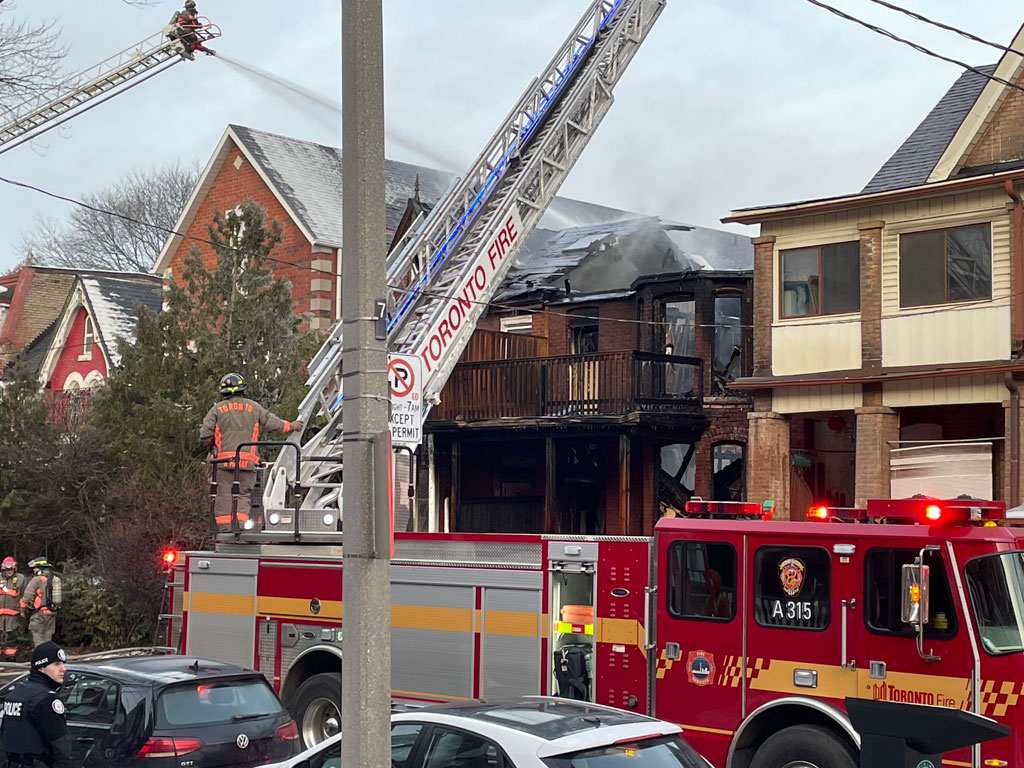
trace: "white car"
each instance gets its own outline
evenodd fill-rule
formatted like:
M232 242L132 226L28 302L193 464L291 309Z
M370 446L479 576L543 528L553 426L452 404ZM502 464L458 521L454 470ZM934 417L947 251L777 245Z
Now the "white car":
M685 742L677 725L630 712L574 700L533 696L507 700L445 705L392 714L392 768L644 768L708 768L709 764ZM341 768L341 733L286 761L276 764L277 768Z

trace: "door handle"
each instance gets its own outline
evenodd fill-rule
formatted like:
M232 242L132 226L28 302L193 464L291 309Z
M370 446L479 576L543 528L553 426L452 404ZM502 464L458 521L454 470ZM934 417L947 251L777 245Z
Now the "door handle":
M92 737L79 737L75 740L79 743L84 744L90 744L95 743L95 739Z

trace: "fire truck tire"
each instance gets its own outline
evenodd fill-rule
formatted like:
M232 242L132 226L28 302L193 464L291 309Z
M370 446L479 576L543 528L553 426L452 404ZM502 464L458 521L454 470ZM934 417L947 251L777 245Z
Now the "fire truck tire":
M340 673L322 673L311 676L299 686L292 703L291 714L298 726L303 743L307 748L323 741L341 730L341 711L342 689Z
M843 738L833 731L822 727L810 725L799 725L786 728L769 737L757 750L751 763L751 768L858 768L859 763L853 749Z

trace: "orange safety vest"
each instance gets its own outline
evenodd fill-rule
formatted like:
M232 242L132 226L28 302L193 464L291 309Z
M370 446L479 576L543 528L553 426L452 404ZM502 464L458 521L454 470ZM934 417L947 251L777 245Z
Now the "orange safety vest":
M22 592L24 586L23 579L21 574L16 573L9 577L0 573L0 615L18 615L20 611Z

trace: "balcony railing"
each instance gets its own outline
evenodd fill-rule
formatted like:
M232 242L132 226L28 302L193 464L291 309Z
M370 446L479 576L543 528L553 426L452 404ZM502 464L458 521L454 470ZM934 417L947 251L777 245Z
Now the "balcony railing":
M630 351L465 363L456 367L443 392L441 404L433 409L431 419L441 421L469 421L502 418L524 418L578 416L618 416L638 412L692 411L701 404L702 360L698 358Z

